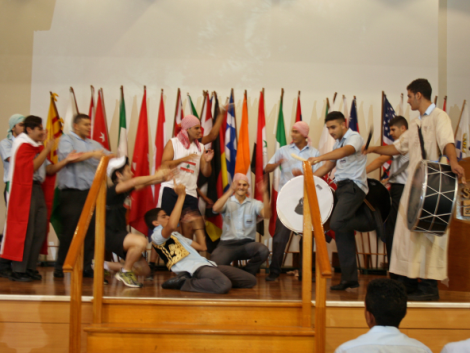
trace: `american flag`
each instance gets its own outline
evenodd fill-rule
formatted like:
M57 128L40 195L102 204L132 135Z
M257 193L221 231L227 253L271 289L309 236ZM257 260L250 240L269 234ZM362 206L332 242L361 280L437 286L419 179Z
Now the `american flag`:
M384 146L389 145L393 143L393 139L390 134L389 124L392 118L394 118L396 114L393 108L389 102L386 96L384 94L383 111L383 120L382 145ZM388 177L388 171L390 167L390 162L386 162L383 166L383 175L385 178Z

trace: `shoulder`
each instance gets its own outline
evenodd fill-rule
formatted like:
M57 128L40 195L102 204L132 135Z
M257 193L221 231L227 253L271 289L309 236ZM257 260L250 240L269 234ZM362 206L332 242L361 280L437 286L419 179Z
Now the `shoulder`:
M152 233L151 238L153 242L157 245L161 245L161 244L165 243L166 239L162 236L162 232L163 228L160 224L159 226L155 227Z
M309 146L309 151L312 156L316 156L315 157L320 155L320 154L319 150L312 146Z

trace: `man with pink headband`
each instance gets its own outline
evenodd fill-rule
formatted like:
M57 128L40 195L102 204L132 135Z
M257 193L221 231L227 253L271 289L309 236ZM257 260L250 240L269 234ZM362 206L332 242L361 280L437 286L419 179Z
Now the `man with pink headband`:
M229 189L221 198L217 200L213 206L213 212L222 214L223 220L223 225L222 234L218 245L211 255L211 260L218 265L229 265L232 261L239 260L249 260L244 269L249 273L256 275L262 265L266 260L269 255L269 249L263 244L256 241L256 223L259 218L269 219L271 216L271 211L268 192L263 182L258 185L263 195L263 202L248 197L250 186L247 176L237 172Z
M206 151L204 147L199 141L201 137L202 133L199 119L192 115L186 115L181 123L181 129L177 136L169 140L165 147L162 158L162 166L172 169L176 168L178 172L174 180L169 181L162 183L162 187L160 207L168 214L171 214L178 198L174 190L175 183L185 185L186 189L186 194L183 206L183 212L194 212L199 213L198 207L197 190L197 181L200 170L204 176L209 177L212 171L210 162L214 155L213 149ZM203 250L206 250L205 230L202 221L195 225L194 221L182 223L182 231L184 236L192 239L193 231L196 233L197 241L201 246Z
M279 192L285 184L294 177L302 174L302 162L292 157L292 153L306 159L313 157L318 157L320 154L318 150L311 145L311 141L308 136L309 128L308 124L300 120L294 124L291 130L291 136L292 140L291 144L279 148L265 167L265 173L270 173L282 165L279 186ZM278 217L276 223L276 227L273 239L273 248L272 261L269 270L269 275L265 281L273 281L277 279L281 272L281 267L284 253L291 231L282 224ZM314 173L319 167L318 164L311 167Z

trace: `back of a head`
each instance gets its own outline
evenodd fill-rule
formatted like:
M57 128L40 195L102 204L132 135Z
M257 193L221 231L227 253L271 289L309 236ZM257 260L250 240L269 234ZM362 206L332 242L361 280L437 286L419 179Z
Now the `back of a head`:
M408 90L415 94L420 93L421 93L423 97L427 100L431 101L432 89L431 85L427 79L417 79L413 81L407 86L407 90Z
M408 124L407 119L402 116L398 115L396 116L390 120L389 125L389 127L394 126L398 128L402 127L400 126L405 126L407 130L408 128Z
M346 121L344 116L343 113L342 113L338 111L333 111L329 113L328 113L326 117L325 118L325 123L329 121L338 120L341 122L345 122Z
M400 323L406 314L407 308L407 297L405 287L398 281L386 278L373 280L369 283L365 300L366 310L374 316L376 325L383 326L393 326L398 328Z
M146 224L149 229L149 230L153 230L155 227L152 223L152 222L157 220L159 212L163 209L160 208L155 208L150 210L145 213L144 218Z

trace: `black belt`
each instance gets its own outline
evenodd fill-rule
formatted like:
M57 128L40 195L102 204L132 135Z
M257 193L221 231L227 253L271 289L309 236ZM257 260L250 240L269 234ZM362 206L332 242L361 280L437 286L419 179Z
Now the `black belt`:
M40 185L42 185L42 182L35 180L33 180L33 184Z
M349 179L345 179L347 180L344 180L336 182L336 184L338 187L346 185L350 183L354 183L354 181Z

